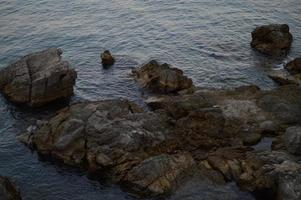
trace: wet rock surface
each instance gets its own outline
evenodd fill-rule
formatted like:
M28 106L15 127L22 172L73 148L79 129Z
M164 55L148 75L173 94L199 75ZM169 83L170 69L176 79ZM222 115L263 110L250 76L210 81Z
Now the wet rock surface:
M297 156L290 155L283 150L271 151L255 151L251 146L257 144L265 134L277 135L280 144L284 143L282 137L287 127L301 123L301 92L298 86L289 85L268 91L261 90L255 86L245 86L231 90L201 89L192 94L172 96L164 95L153 97L146 101L152 111L146 111L130 101L123 99L81 103L75 104L60 111L50 120L38 123L37 128L31 128L28 133L20 137L21 141L32 145L41 154L55 158L74 166L86 166L88 171L93 174L102 173L110 174L112 181L126 186L128 190L143 196L154 196L171 194L182 183L195 171L212 181L221 184L234 180L243 189L250 192L259 192L271 189L273 195L284 195L291 189L286 181L294 182L300 180L284 179L281 183L281 177L299 173L300 163Z
M134 75L139 84L143 87L153 92L158 93L175 93L180 91L189 90L185 92L193 92L193 84L192 80L184 75L182 70L174 68L169 65L165 63L160 65L157 61L153 60L139 68L132 71Z
M285 144L288 151L289 152L293 154L299 155L300 157L301 153L301 127L299 126L295 126L287 128L285 133L284 138Z
M13 102L22 104L26 104L30 106L41 106L53 101L70 97L73 93L73 87L75 84L76 74L75 70L71 68L70 64L66 61L62 61L61 58L62 50L53 48L25 56L16 62L8 66L0 71L0 89L7 98Z
M298 58L297 58L287 63L285 67L292 75L301 73L301 57L300 57Z
M113 65L115 63L115 59L111 54L109 50L105 50L102 54L101 52L101 57L100 55L102 62L102 63L104 67Z
M17 189L15 185L15 184L12 183L10 179L6 177L0 176L0 199L3 200L21 200L20 192Z
M289 31L289 26L285 24L272 24L268 25L264 25L256 28L252 33L252 39L251 46L255 49L261 53L266 54L273 56L275 56L286 55L291 46L292 40L293 42L293 37L291 33Z

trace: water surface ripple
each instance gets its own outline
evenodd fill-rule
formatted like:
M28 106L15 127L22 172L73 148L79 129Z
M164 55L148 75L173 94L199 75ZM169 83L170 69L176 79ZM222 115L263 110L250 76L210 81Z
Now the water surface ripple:
M64 59L68 60L79 71L74 100L95 100L122 97L141 103L141 91L129 75L131 69L151 59L156 59L162 62L167 62L184 70L187 75L192 78L196 85L203 87L230 87L249 84L256 84L265 89L275 87L274 83L264 74L268 70L281 67L286 61L301 55L301 0L182 0L69 0L0 0L0 69L24 55L50 47L58 47L64 50ZM36 120L51 115L53 111L37 111L23 110L8 103L4 98L0 96L0 174L13 177L20 187L25 200L60 200L133 199L115 185L109 185L88 179L83 172L39 160L38 156L16 141L15 136L23 132L25 128ZM250 33L256 26L269 23L288 23L295 40L288 56L283 60L272 60L258 54L250 49ZM198 183L184 191L180 190L171 198L180 199L203 199L210 198L219 188L211 189L202 183ZM99 53L107 48L118 58L115 66L109 69L103 69L99 61ZM249 195L242 195L234 186L230 185L223 189L222 193L232 188L238 199L249 199Z

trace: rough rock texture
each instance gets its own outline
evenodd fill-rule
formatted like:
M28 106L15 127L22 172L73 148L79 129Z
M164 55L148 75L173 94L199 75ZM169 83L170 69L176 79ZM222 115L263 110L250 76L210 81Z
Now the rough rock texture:
M109 50L105 50L102 54L101 52L101 56L102 64L105 66L110 66L114 64L115 63L115 59L114 58L111 54Z
M273 71L268 74L269 77L280 85L296 85L300 86L301 84L301 74L293 74L293 75L288 72L284 70L276 70L278 71Z
M182 90L193 90L193 84L192 80L183 75L183 71L179 69L170 67L168 64L159 64L157 61L153 60L138 69L133 71L134 74L138 82L144 87L148 89L153 92L164 93L173 93L178 92Z
M285 67L292 75L301 73L301 57L299 58L297 58L287 63Z
M271 25L266 25L258 27L252 32L252 39L251 46L260 52L266 54L270 55L277 56L284 54L287 54L288 50L290 49L293 38L292 34L289 31L289 26L285 24L269 24Z
M72 165L79 166L86 164L90 172L108 172L114 181L128 185L136 193L148 195L156 195L169 193L178 183L183 181L182 176L196 167L205 176L211 180L220 183L235 180L240 187L248 191L261 191L270 188L275 194L280 175L270 175L263 166L273 167L272 172L278 172L274 162L278 155L282 160L275 164L286 167L284 161L295 162L296 166L300 164L291 156L280 152L269 152L262 155L254 150L251 146L259 142L262 136L267 134L279 136L280 143L284 143L281 138L287 127L301 123L301 89L296 86L290 85L267 91L260 90L257 86L245 86L231 90L203 89L191 94L173 96L163 95L151 98L146 101L153 111L144 111L135 104L126 100L110 100L95 102L80 103L64 109L51 119L38 125L37 129L29 128L31 134L21 137L22 141L29 142L42 154L51 156ZM295 173L292 167L289 172ZM282 191L287 191L285 186Z
M15 185L6 177L4 177L0 176L0 199L3 200L21 200L20 192L17 190Z
M177 184L177 181L180 181L180 177L189 172L194 164L193 158L188 154L181 154L169 155L163 154L158 156L152 157L143 161L137 166L130 170L126 177L126 181L130 183L133 189L139 193L143 191L144 195L147 189L151 194L159 194L170 193L175 185Z
M74 69L72 69L69 63L61 60L62 50L53 48L36 53L30 54L24 57L0 71L0 89L9 100L16 103L26 104L30 106L40 106L59 99L70 97L73 93L73 87L75 83L76 73Z
M71 165L80 166L86 163L90 172L95 173L106 171L110 173L114 182L125 182L133 188L137 192L142 194L159 195L171 190L180 176L193 165L193 158L188 154L165 155L157 156L154 152L147 150L154 148L169 137L170 132L172 128L168 121L168 117L163 113L145 112L135 104L126 100L107 100L103 101L76 104L60 111L59 114L47 122L42 123L36 132L31 136L21 137L23 142L30 143L35 146L38 152L45 155L49 155ZM147 169L152 171L144 171Z
M284 138L285 144L288 151L293 154L300 155L301 155L301 127L299 126L295 126L287 128L285 133Z

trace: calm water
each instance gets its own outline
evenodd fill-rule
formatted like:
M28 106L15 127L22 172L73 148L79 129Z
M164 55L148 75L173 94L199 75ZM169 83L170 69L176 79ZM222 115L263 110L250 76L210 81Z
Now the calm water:
M229 87L248 84L257 84L264 88L272 88L275 84L264 75L267 70L281 67L282 63L301 54L301 0L295 0L190 0L63 0L0 0L0 68L4 67L25 54L51 47L61 47L64 51L64 59L69 60L79 73L76 88L76 94L72 101L85 100L96 100L106 98L125 97L141 103L141 92L129 75L132 68L151 59L157 59L162 62L167 62L184 70L187 75L193 79L196 85L207 87ZM117 186L104 184L87 179L84 173L39 160L36 154L31 152L16 141L15 136L21 133L26 127L37 119L49 116L53 111L24 111L8 103L1 96L0 101L0 174L13 177L20 187L25 200L43 199L47 200L118 199L132 199ZM289 23L294 39L293 47L287 58L276 61L265 58L252 51L249 46L251 32L255 26L268 23ZM99 53L108 48L117 58L117 64L109 69L102 69L99 60ZM195 189L189 189L183 192L186 199L198 196L206 190L209 199L211 189L213 194L217 189L199 186ZM241 196L233 187L228 186L223 190L230 190Z

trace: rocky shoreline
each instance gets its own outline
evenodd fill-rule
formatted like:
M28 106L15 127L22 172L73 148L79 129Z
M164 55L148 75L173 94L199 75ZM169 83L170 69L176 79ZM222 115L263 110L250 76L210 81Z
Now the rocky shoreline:
M154 60L132 71L133 76L145 91L153 95L144 101L149 109L143 108L126 99L116 99L78 103L65 107L49 120L38 121L29 131L19 136L19 140L42 155L56 159L68 165L83 168L92 175L105 174L109 176L112 182L122 185L128 191L143 197L167 196L182 187L186 181L198 175L214 184L220 185L229 182L235 182L241 190L270 199L301 199L301 159L300 155L301 145L301 85L288 82L272 90L262 90L255 85L238 87L230 90L197 88L190 79L184 75L183 71L166 64L161 64ZM28 55L0 72L0 88L11 101L32 106L40 106L72 95L76 77L76 73L68 64L61 61L61 50L51 49L38 53ZM252 34L251 46L260 52L274 56L287 53L292 43L292 36L287 25L270 25L256 28ZM301 62L297 59L286 65L288 72L299 80ZM258 151L253 147L266 137L274 138L271 149ZM106 55L102 54L103 64L113 65L115 60L107 50ZM103 60L109 57L110 63Z

